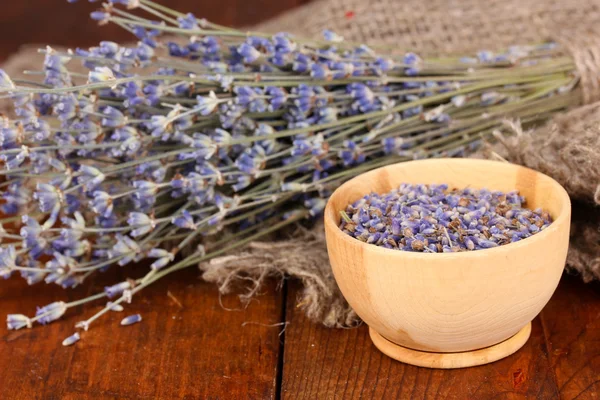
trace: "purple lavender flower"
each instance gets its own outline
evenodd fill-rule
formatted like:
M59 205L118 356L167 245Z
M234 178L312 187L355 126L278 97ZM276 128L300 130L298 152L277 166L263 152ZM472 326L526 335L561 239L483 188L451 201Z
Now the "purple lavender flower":
M49 323L62 317L66 311L67 307L66 303L62 301L58 301L47 305L43 307L38 307L36 313L36 320L40 323L44 325Z
M208 96L197 96L197 101L200 113L205 116L211 114L215 110L219 103L218 99L213 91L211 91Z
M80 336L77 332L63 340L62 345L65 346L70 346L79 341L80 340Z
M181 215L178 216L173 218L172 221L173 224L180 228L186 229L195 230L197 227L192 216L191 215L188 210L184 210Z
M526 238L539 231L551 223L550 215L541 210L533 211L521 208L525 200L515 192L507 193L468 189L448 191L448 185L418 185L402 184L399 188L383 195L369 194L348 207L342 212L341 229L358 240L392 249L411 251L440 252L452 252L485 249L496 247Z
M253 175L257 174L264 166L266 162L266 155L265 150L261 147L256 145L246 150L236 159L235 164L239 170L248 174Z
M419 71L419 65L421 62L421 60L416 54L412 53L406 53L403 59L403 62L405 66L405 73L410 76L417 75Z
M114 208L112 196L106 192L102 191L95 191L93 194L94 198L90 202L91 207L94 212L101 215L105 217L109 217L112 213Z
M192 13L189 13L185 15L177 18L177 19L179 23L179 27L183 29L193 30L197 30L199 29L196 18Z
M135 228L131 233L132 237L136 237L144 235L152 231L156 227L156 223L153 218L143 213L137 212L131 212L126 222L131 226Z
M125 317L120 323L122 326L126 326L134 324L139 322L142 321L142 318L140 314L136 314Z
M113 298L117 296L122 294L124 290L131 289L131 282L129 281L124 281L114 285L105 287L104 290L108 298Z
M166 250L162 249L155 248L148 253L148 257L158 259L151 264L150 268L154 270L158 270L163 268L167 265L174 260L175 254Z
M493 61L494 59L494 54L490 51L484 50L486 51L481 51L477 53L477 57L481 63L488 63Z
M243 174L240 174L236 176L236 183L232 185L232 189L236 192L240 191L245 188L249 186L252 182L252 180L251 176Z
M17 267L16 262L17 256L14 245L10 245L4 248L0 248L0 277L3 277L5 279L9 278L13 270Z
M125 126L127 122L127 118L123 114L122 112L117 109L113 107L108 106L103 110L104 117L101 122L103 126L114 128L121 127Z
M329 68L325 65L317 63L313 63L309 65L310 72L310 76L315 79L319 79L324 80L329 79L332 75L332 74Z
M195 133L191 138L187 137L187 143L191 145L195 150L193 154L195 158L200 158L208 160L214 155L217 150L216 144L211 137L205 134Z
M10 330L18 330L25 327L31 328L32 324L31 319L24 315L20 314L7 314L7 328Z
M309 209L309 212L311 216L315 217L319 215L324 211L326 203L326 200L325 200L321 198L311 198L313 199L306 200L304 206Z
M48 184L42 183L37 184L37 191L33 194L34 199L38 200L39 204L40 211L44 212L48 212L52 211L56 209L60 206L63 200L63 195L60 190L53 186Z
M139 254L141 253L141 249L137 242L127 236L117 235L117 241L113 247L108 254L110 258L119 259L118 264L121 266L125 265L132 261L136 259Z
M246 43L242 43L237 49L238 53L242 56L245 63L252 63L259 59L261 57L261 53L254 47L250 44Z
M79 171L80 176L79 181L85 184L86 190L91 190L95 188L102 183L105 179L105 175L98 169L94 167L87 165L81 165Z
M108 82L116 80L115 76L113 72L110 68L106 67L95 67L94 71L90 71L89 74L88 81L91 83L99 83Z

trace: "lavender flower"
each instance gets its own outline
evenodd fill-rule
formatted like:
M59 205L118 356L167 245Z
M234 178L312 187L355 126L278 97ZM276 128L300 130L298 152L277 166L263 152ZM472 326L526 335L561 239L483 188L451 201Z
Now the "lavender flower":
M9 245L4 248L0 248L0 277L5 279L9 278L13 270L17 267L16 262L17 255L16 254L15 248L13 245Z
M134 324L139 322L143 319L142 318L140 314L136 314L125 317L120 323L122 326L126 326Z
M7 328L10 330L17 330L26 327L31 329L32 323L31 319L24 315L18 314L7 314Z
M94 212L101 215L105 217L109 217L112 213L114 208L113 199L108 193L101 191L97 191L93 193L94 198L90 202L91 207Z
M104 290L108 298L112 298L123 293L123 291L124 291L131 288L131 282L129 281L125 281L111 286L105 287L105 289Z
M118 264L122 266L136 259L139 254L141 253L141 249L137 242L127 236L117 235L117 241L113 248L107 253L107 256L112 259L119 260Z
M149 267L154 270L158 270L164 267L174 260L175 254L166 250L162 249L155 248L148 253L148 257L152 258L156 258L157 260L153 262Z
M67 308L66 303L62 301L58 301L37 309L35 318L38 322L42 324L46 324L58 319L66 312Z
M63 340L62 345L65 346L70 346L79 341L80 340L80 336L77 332Z
M219 103L219 101L215 95L214 91L210 91L208 96L197 96L197 101L199 109L200 114L204 116L211 114L216 108Z
M125 309L124 308L122 305L118 304L114 304L111 302L107 302L106 307L112 311L119 312L121 312Z
M97 276L96 272L145 260L149 266L146 277L107 286L106 291L69 304L81 304L114 295L130 302L135 293L168 273L193 265L302 218L318 218L331 191L343 181L369 169L418 157L458 156L472 151L493 132L507 129L502 121L508 116L532 124L569 105L575 76L561 60L560 73L550 55L560 52L547 44L508 49L504 52L468 56L469 64L459 58L425 59L411 52L401 56L380 53L366 46L349 44L333 32L325 32L326 41L298 39L288 33L247 35L150 2L135 0L110 0L91 16L102 24L114 21L130 30L140 42L130 47L105 40L94 47L65 52L47 47L39 85L13 80L0 70L0 91L14 102L14 118L0 117L0 152L5 180L0 191L2 212L13 221L22 214L22 223L5 224L0 251L0 274L5 277L18 273L30 284L41 282L70 287ZM547 213L522 213L523 200L516 194L505 195L509 210L489 221L489 229L481 236L479 223L490 211L491 194L471 209L449 196L448 210L430 210L417 194L419 208L392 206L391 234L385 230L388 220L359 208L352 221L357 239L394 248L401 245L413 251L452 251L457 248L476 249L517 241L544 229ZM62 316L68 305L59 301L43 308L29 322L47 323ZM457 208L465 233L446 225L441 233L431 218L450 223ZM89 71L87 78L71 71L78 61ZM16 327L29 324L23 317L10 317L9 325ZM183 41L169 43L164 33L175 30ZM149 11L134 17L119 7ZM420 218L420 224L400 218L407 213ZM87 329L97 315L77 325ZM156 57L159 48L168 49L169 53ZM108 304L100 314L120 306ZM542 219L526 224L536 214ZM523 69L535 62L535 70Z
M261 53L254 47L250 44L246 43L243 43L237 48L237 52L242 56L245 63L252 63L257 60L261 57Z
M157 226L153 218L143 213L135 212L130 213L127 221L129 225L135 228L131 233L133 237L141 236L153 230Z
M110 68L106 67L95 67L94 71L89 72L88 83L101 83L108 82L116 80L113 72ZM100 14L97 15L100 16Z
M546 228L552 222L549 214L541 210L532 211L522 207L526 200L516 192L504 193L497 191L465 189L448 190L448 185L418 185L402 184L399 188L382 195L370 194L350 205L341 213L342 217L340 227L344 232L361 241L396 250L427 252L454 252L487 249L511 243L528 237Z

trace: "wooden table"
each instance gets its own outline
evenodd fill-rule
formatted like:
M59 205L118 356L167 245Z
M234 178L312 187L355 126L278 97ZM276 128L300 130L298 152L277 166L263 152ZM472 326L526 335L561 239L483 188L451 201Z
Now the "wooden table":
M295 304L299 287L295 282L286 282L281 290L276 290L275 283L243 310L235 294L219 297L215 287L200 280L198 271L192 268L168 278L142 292L124 313L142 313L143 322L127 327L118 326L124 314L115 312L100 320L72 347L62 347L61 341L74 332L73 324L99 309L100 305L87 305L69 311L61 321L27 330L11 331L1 328L0 355L0 399L268 399L272 398L299 399L484 399L495 398L526 399L600 399L600 284L582 284L577 277L565 276L551 301L534 322L532 336L523 349L508 358L489 365L459 370L431 370L404 365L381 354L370 342L366 325L356 329L328 329L307 320ZM64 291L52 286L26 287L19 278L0 283L0 311L32 313L36 306L64 298ZM66 292L70 300L100 290L104 284L124 276L124 269L118 269L92 284Z

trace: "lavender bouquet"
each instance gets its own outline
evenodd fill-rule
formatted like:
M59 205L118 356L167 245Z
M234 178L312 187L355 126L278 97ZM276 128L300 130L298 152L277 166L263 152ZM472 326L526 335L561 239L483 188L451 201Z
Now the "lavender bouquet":
M13 80L0 70L0 93L14 102L14 118L2 117L0 125L0 159L2 163L0 276L20 275L31 285L45 283L71 288L103 271L148 259L149 271L143 278L118 282L97 294L74 302L56 302L39 308L33 317L12 313L6 318L10 330L58 320L71 307L97 300L106 306L75 327L87 330L98 317L131 301L136 293L169 273L201 263L295 222L320 216L330 192L343 181L372 168L415 158L462 155L476 148L485 138L503 131L504 118L518 118L525 124L535 123L579 101L573 90L578 80L572 60L561 55L555 44L517 46L495 53L484 51L471 57L429 59L384 48L349 43L333 32L325 32L323 40L305 40L286 33L271 35L223 27L146 0L111 0L90 16L101 24L115 23L140 40L134 48L103 41L98 47L62 52L46 47L43 71L27 71L32 80ZM91 71L83 76L68 69L72 62L80 62ZM123 320L124 326L142 320L135 314ZM66 345L77 342L79 333L65 340Z

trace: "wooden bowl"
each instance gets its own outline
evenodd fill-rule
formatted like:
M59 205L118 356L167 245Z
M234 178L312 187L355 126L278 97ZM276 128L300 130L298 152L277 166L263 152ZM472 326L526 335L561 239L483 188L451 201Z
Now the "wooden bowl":
M547 303L557 286L564 267L568 248L571 210L569 195L559 184L548 176L530 169L503 162L469 159L431 159L396 164L365 173L343 184L332 194L325 211L325 224L328 253L336 280L344 296L360 317L369 325L371 337L375 345L386 354L401 361L421 366L440 368L456 368L484 364L505 357L519 349L528 339L532 320ZM526 197L528 209L543 208L551 214L554 222L542 232L521 241L489 249L457 253L422 253L393 250L364 243L343 233L339 227L340 211L369 192L386 193L402 183L425 184L446 183L453 187L498 190L506 192L517 190Z

